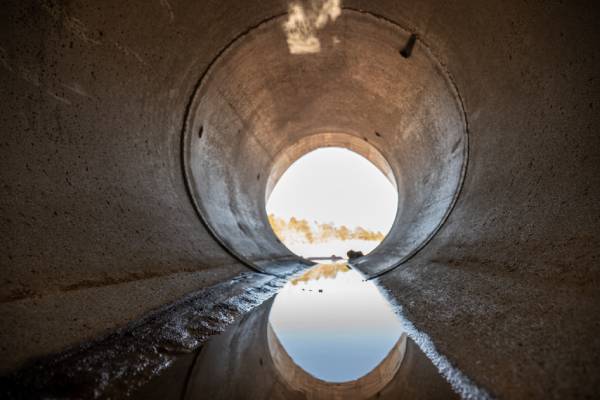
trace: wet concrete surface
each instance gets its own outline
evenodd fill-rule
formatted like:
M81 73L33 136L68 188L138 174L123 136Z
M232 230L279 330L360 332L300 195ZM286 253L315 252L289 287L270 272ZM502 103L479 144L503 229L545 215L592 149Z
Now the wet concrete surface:
M343 264L317 266L301 273L290 271L290 281L262 274L246 273L229 282L192 294L176 304L153 313L143 320L103 339L36 362L0 380L0 397L8 399L120 399L353 399L374 398L441 399L460 398L457 393L429 359L401 328L401 324L374 284ZM326 357L331 358L340 357L347 363L360 363L365 350L371 353L379 352L378 361L357 374L339 382L321 379L315 371L296 359L299 355L292 347L314 335L324 343L321 350L313 340L310 345L317 347L308 357L318 356L334 344L331 340L349 335L358 335ZM289 321L295 321L291 328L306 327L306 331L297 338L289 339ZM340 297L348 307L347 321L352 318L358 322L354 328L343 320ZM390 344L366 343L373 336L360 337L361 332L370 332ZM307 309L320 305L325 310L319 315L302 312L302 302ZM340 362L326 364L325 369L329 376L341 367ZM380 315L379 319L360 311L359 301L365 301L363 310ZM360 356L354 360L346 354L353 352ZM364 325L365 318L374 321L369 327ZM318 321L328 316L324 326ZM323 289L312 289L315 284Z
M247 272L240 275L229 281L192 293L176 303L151 313L145 318L96 341L72 348L62 353L37 360L12 374L0 378L0 398L12 399L64 398L75 399L108 398L124 398L159 374L169 374L173 363L178 365L197 349L210 337L224 331L235 320L269 298L285 283L285 279L263 274ZM293 273L296 269L289 269L287 273ZM298 265L299 270L305 266Z
M132 394L132 398L141 400L186 399L307 399L306 394L295 391L288 384L277 372L265 344L266 320L270 305L266 304L257 309L219 336L210 340L197 353L183 355L159 376ZM408 338L405 354L401 365L393 379L380 392L371 398L392 399L459 399L459 395L453 391L449 383L441 377L437 369L413 341Z
M394 345L386 356L373 368L343 382L335 382L318 378L317 371L300 366L289 344L285 345L283 326L280 316L274 316L274 303L278 302L277 296L246 315L221 334L211 339L194 354L187 354L177 360L170 368L133 394L134 399L337 399L398 399L453 399L459 397L433 364L412 340L400 331L390 333L398 337L398 357L389 357L397 350ZM326 331L334 330L334 337L339 339L351 329L339 322L340 314L332 313L322 330L315 333L330 347ZM320 359L319 371L326 370L330 377L335 375L322 364L329 364L332 369L343 369L342 365L334 363L330 359L337 357L335 353ZM360 354L365 344L361 338L356 338L346 346L342 346L343 352ZM285 308L292 318L299 318L300 325L310 325L295 302L291 308ZM305 302L310 295L321 300L330 287L321 292L303 293L296 297ZM309 332L300 335L300 341L313 339ZM347 289L346 294L353 292L360 297L355 287ZM338 302L335 298L323 300L323 304ZM276 348L271 338L278 335ZM315 357L326 349L316 349ZM362 328L377 330L377 325ZM278 296L287 296L285 288ZM287 361L281 363L281 352ZM362 322L361 316L357 316L357 322ZM378 308L367 299L371 307ZM360 336L359 330L351 333ZM341 354L342 358L347 358L348 354ZM280 302L279 308L287 307Z
M509 2L502 0L413 1L405 0L344 0L345 9L369 14L407 29L382 49L383 42L343 41L338 46L353 58L285 55L269 63L258 59L286 40L283 31L271 41L256 42L236 80L213 82L228 91L203 108L218 117L232 108L227 100L249 100L233 120L221 120L221 128L203 135L228 154L214 178L231 184L237 175L239 190L215 197L209 206L230 210L235 218L215 218L215 223L228 225L223 239L241 252L248 249L253 261L271 263L279 258L258 249L256 238L267 238L255 213L264 197L261 189L274 166L273 156L316 132L347 131L356 140L370 143L394 164L406 161L406 171L397 175L399 187L414 187L410 204L438 207L421 188L435 188L444 177L426 166L436 158L429 147L417 145L437 131L443 140L455 99L443 99L419 63L428 48L461 95L469 147L458 141L456 149L469 155L460 195L442 228L418 254L380 281L419 329L426 332L449 361L500 398L596 398L600 392L600 289L600 201L599 24L598 2ZM155 308L237 276L245 268L220 245L202 223L190 198L182 171L181 135L191 99L204 73L229 45L266 21L286 14L288 3L277 0L247 1L74 2L9 0L2 3L0 41L2 128L0 146L1 287L0 368L5 375L37 358L91 340L134 321ZM69 372L58 360L30 381L30 391L56 381L51 376L80 376L80 381L103 382L102 377L85 378L85 363ZM417 232L418 225L400 223L396 239ZM413 33L418 37L409 59L399 54ZM385 151L411 141L397 161ZM138 372L123 368L107 372L109 377L134 376ZM352 28L342 14L330 32ZM388 103L388 89L410 102ZM123 354L136 352L123 335ZM278 91L269 83L282 76ZM88 361L103 366L103 356ZM206 184L198 195L207 200ZM159 356L148 368L162 363Z
M296 391L281 377L271 358L266 338L271 300L255 310L233 325L224 333L211 339L196 354L187 354L179 358L172 366L139 390L133 393L132 398L141 400L182 399L282 399L308 399L306 393ZM437 369L413 341L408 338L405 354L399 369L391 381L371 399L456 399L461 398L452 389L450 385L439 373ZM327 394L323 399L335 398Z

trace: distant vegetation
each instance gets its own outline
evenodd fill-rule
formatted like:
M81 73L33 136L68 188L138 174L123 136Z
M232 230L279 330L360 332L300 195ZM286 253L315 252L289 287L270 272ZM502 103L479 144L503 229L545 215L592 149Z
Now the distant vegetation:
M339 263L335 264L320 264L312 268L307 271L301 276L297 278L292 279L291 282L294 286L301 282L306 283L310 281L318 280L322 278L325 279L332 279L336 277L338 273L343 273L348 271L351 269L344 263Z
M343 225L339 227L332 224L316 222L312 224L304 219L298 219L292 216L289 221L271 214L268 216L271 227L281 241L285 242L289 235L302 235L306 242L312 244L317 243L321 243L334 240L340 240L344 241L349 240L378 241L382 241L384 237L383 233L370 231L361 227L349 228Z

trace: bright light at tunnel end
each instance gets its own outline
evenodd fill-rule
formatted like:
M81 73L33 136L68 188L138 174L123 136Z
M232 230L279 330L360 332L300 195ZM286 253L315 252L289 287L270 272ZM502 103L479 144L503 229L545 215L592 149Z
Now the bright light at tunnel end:
M348 149L336 147L325 147L309 152L291 164L278 181L268 199L266 208L272 228L281 241L293 252L303 257L345 256L348 250L360 251L366 254L372 251L383 239L393 226L398 204L398 195L396 189L389 180L377 167L364 157Z

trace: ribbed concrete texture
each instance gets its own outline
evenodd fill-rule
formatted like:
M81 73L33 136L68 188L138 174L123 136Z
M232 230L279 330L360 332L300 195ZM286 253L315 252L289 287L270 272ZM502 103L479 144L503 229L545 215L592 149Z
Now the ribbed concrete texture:
M395 226L379 248L353 265L380 283L407 316L452 364L493 396L509 398L591 398L600 394L600 211L600 76L600 9L594 2L571 2L344 0L341 13L315 14L326 1L298 2L309 22L299 30L290 25L289 3L283 0L245 1L114 1L7 0L0 5L0 96L2 100L0 154L0 232L2 239L0 278L0 370L4 375L36 359L100 337L190 293L228 281L249 269L282 276L307 265L279 243L269 228L264 209L266 195L286 167L305 152L320 146L347 146L373 161L398 188L399 202Z

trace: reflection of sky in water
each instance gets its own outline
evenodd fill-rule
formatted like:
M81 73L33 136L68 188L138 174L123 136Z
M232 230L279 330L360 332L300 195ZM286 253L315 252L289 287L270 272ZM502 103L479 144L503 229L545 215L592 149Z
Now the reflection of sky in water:
M269 320L282 345L295 363L314 376L325 381L342 382L357 379L367 374L383 360L400 337L402 330L401 324L384 298L373 283L363 281L363 277L357 272L349 269L343 264L328 264L316 266L305 274L304 278L296 279L288 283L276 297L270 313Z

